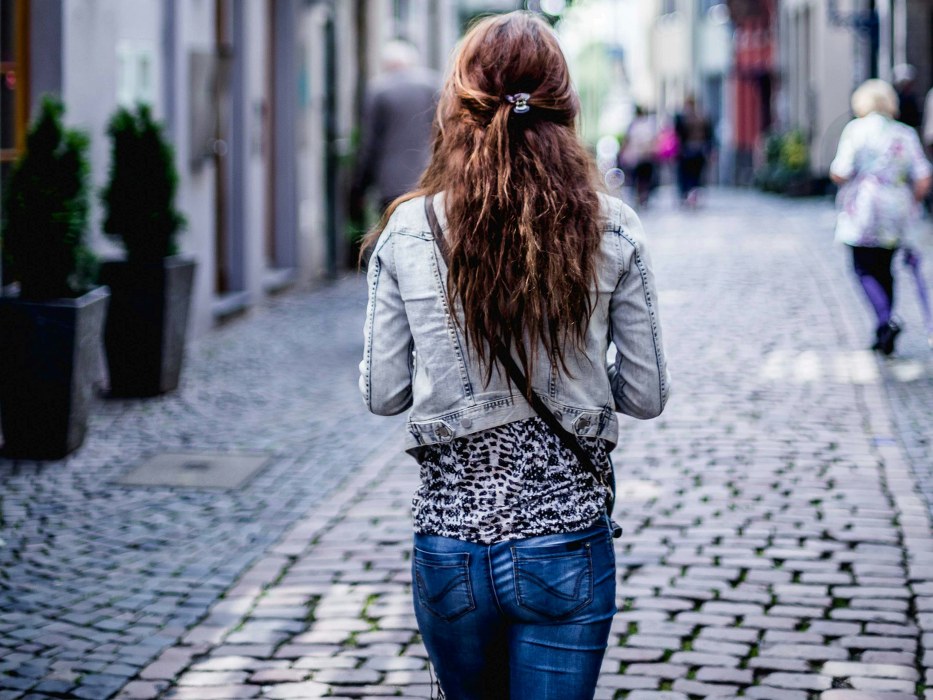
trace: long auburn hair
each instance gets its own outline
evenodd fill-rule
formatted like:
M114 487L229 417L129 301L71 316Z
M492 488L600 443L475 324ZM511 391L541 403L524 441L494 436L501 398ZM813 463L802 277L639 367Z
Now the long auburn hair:
M520 11L481 19L463 38L438 103L432 157L416 191L396 199L364 243L364 250L374 244L398 204L418 196L443 192L448 227L446 235L450 263L447 281L448 296L460 304L467 341L485 368L487 384L496 363L496 347L513 348L528 378L540 344L551 361L566 370L566 344L581 350L593 305L590 291L596 276L596 259L601 233L595 164L576 134L579 101L571 83L568 66L552 29L534 14ZM527 93L527 112L514 100L519 93Z

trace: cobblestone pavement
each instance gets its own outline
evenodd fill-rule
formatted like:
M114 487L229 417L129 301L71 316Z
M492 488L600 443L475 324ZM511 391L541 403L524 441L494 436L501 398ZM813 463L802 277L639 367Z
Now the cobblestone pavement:
M325 501L345 476L355 471L392 431L392 422L364 413L356 388L356 357L360 355L365 286L356 274L328 288L276 298L262 312L213 332L192 348L180 390L175 395L144 401L100 401L95 409L86 443L76 455L57 463L0 462L0 698L20 697L20 691L32 690L30 697L107 698L118 691L165 648L176 643L236 581L243 571L314 505ZM146 457L174 451L244 453L270 456L270 465L240 490L123 487L113 483Z
M933 606L933 537L926 494L933 493L928 435L933 424L933 372L913 299L901 290L907 329L897 358L880 362L865 350L871 324L848 272L845 252L830 244L833 216L828 202L783 200L744 192L715 192L698 213L669 210L665 199L644 215L660 286L662 315L675 390L665 414L651 422L623 421L615 459L618 484L616 515L626 533L617 543L619 604L597 697L661 700L713 697L839 700L933 698ZM151 402L102 405L85 448L69 462L38 466L0 464L4 488L0 559L0 698L191 698L430 697L431 682L409 602L409 502L417 476L414 463L397 448L398 421L367 417L353 394L363 293L358 278L321 291L279 298L268 311L209 336L192 351L187 382L179 396ZM225 492L117 487L110 482L148 453L176 448L270 452L274 462L242 490Z

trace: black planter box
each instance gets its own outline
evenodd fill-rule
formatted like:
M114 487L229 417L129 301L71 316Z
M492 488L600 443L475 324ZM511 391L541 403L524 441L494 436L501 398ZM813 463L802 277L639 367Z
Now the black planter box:
M79 447L84 439L97 366L100 339L109 295L107 289L99 287L79 298L32 302L9 297L0 297L0 402L0 424L3 434L2 456L13 458L51 460L62 458Z
M105 346L110 382L110 397L150 397L174 390L178 384L183 360L189 308L196 262L178 255L163 259L161 263L146 264L112 261L101 264L100 281L111 288L111 300L104 332Z

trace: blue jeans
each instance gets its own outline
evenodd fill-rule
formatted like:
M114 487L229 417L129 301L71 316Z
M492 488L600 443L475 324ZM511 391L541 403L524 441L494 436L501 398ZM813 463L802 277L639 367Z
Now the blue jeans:
M615 555L607 520L584 531L482 545L445 537L415 534L413 557L413 587L415 611L421 635L447 700L592 700L615 611Z

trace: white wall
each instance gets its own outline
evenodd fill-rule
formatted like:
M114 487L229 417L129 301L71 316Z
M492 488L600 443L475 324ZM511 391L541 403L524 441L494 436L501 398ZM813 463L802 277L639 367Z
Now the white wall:
M242 5L246 23L243 34L246 46L236 48L243 52L246 104L234 107L243 110L248 144L239 152L245 154L247 171L244 179L246 190L243 260L246 292L254 303L263 297L263 279L266 267L265 240L267 210L266 191L267 181L270 175L265 155L272 146L264 133L265 124L271 115L271 95L267 84L269 20L266 1L249 0Z
M691 28L686 13L679 12L661 16L656 23L652 37L653 51L653 64L656 70L656 82L657 108L662 113L672 113L679 108L685 95L691 89L693 45Z
M187 218L187 228L180 238L181 251L192 256L198 261L190 324L193 335L200 335L214 325L212 306L214 298L214 282L216 271L214 255L215 211L215 169L212 161L203 161L198 169L192 169L189 140L190 126L190 51L213 51L215 46L214 27L214 3L208 0L182 0L177 3L176 28L176 113L174 119L177 163L180 177L178 205Z
M832 27L824 20L826 13L822 7L816 7L811 14L816 20L812 37L811 54L813 58L815 103L811 157L812 163L817 172L826 172L835 152L841 130L850 117L850 97L855 84L852 62L854 45L852 33L844 28ZM825 4L821 0L817 5Z
M782 68L782 80L779 109L783 129L800 128L811 135L811 162L815 173L825 173L834 155L841 129L850 118L849 97L857 79L854 59L856 52L855 37L850 29L830 25L825 0L792 0L783 5L780 23L780 64Z
M326 93L326 50L325 29L330 17L330 9L324 5L316 5L302 15L298 43L303 46L304 67L298 69L307 75L307 103L303 108L299 103L299 156L298 165L299 187L299 257L302 270L308 272L302 276L316 278L326 274L327 232L327 219L325 171L326 155L325 125ZM337 21L352 21L352 14L336 16ZM337 37L347 34L346 29L337 26Z
M118 256L122 249L102 235L103 216L98 193L105 184L109 172L110 142L106 132L108 123L118 105L118 50L132 49L138 55L144 53L150 55L152 104L157 118L162 116L160 43L161 39L161 10L159 0L135 0L131 4L121 0L68 0L62 4L63 19L62 38L62 97L66 107L66 122L85 131L90 135L92 206L88 244L105 255Z

